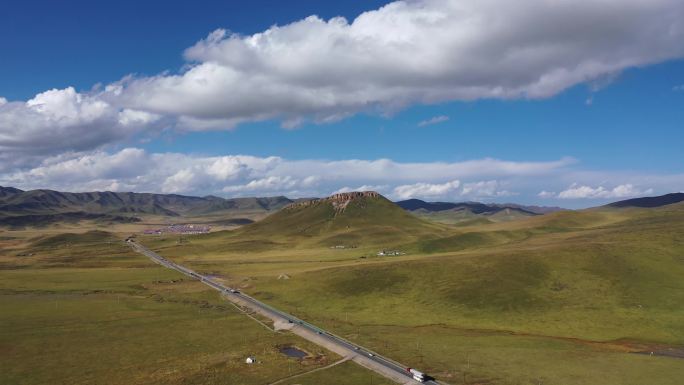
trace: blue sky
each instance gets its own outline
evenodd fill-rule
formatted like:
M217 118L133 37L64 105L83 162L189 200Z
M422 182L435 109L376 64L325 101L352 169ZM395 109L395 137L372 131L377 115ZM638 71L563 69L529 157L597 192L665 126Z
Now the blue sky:
M311 196L363 188L373 188L395 199L510 201L583 208L628 197L684 190L684 43L684 9L676 0L655 6L640 0L628 0L623 7L604 9L604 2L544 9L534 0L520 2L520 14L493 0L480 7L457 1L425 0L381 7L388 2L255 1L251 2L114 2L110 3L30 1L6 5L0 23L0 127L0 184L29 188L52 188L66 190L130 190L194 194ZM576 22L530 25L529 20L564 18L593 21L585 27ZM487 27L503 23L500 35Z

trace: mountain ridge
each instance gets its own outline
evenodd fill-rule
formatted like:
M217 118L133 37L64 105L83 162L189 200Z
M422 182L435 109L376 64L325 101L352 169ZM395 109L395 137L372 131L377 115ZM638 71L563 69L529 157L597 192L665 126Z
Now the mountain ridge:
M99 191L74 193L43 189L23 191L12 187L0 187L0 217L35 216L63 215L69 213L73 216L77 213L83 214L111 215L115 217L130 215L147 214L176 217L183 215L202 215L220 212L245 212L250 211L267 212L281 208L295 201L282 196L270 197L223 198L213 196L199 197L171 194Z
M440 201L434 202L424 201L416 198L394 202L398 205L406 210L413 211L420 209L428 211L441 211L465 208L469 209L474 213L479 214L491 212L497 212L508 208L522 211L531 214L537 215L555 211L565 210L559 207L524 205L509 203L500 204L498 203L486 204L488 203L465 201L467 202L444 202Z
M473 223L473 221L484 223L508 221L555 212L563 209L556 207L532 206L528 206L516 204L508 204L473 202L429 202L418 199L410 199L396 202L395 203L408 212L421 218L439 223L450 224L456 224Z
M657 196L635 198L614 202L604 206L611 207L621 208L630 207L635 207L648 208L659 207L684 201L684 193L681 192L677 193L673 193Z

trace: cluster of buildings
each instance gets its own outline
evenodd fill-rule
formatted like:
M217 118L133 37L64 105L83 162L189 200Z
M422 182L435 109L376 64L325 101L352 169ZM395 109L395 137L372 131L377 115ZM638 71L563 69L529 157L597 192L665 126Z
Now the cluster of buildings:
M377 253L377 256L398 256L403 255L406 253L396 250L382 250Z
M334 245L336 246L331 246L330 249L346 249L355 248L358 246L354 245L349 246L345 245Z
M150 229L144 230L143 234L150 235L173 234L202 234L210 232L211 227L207 225L178 225L175 224L161 228L155 229Z

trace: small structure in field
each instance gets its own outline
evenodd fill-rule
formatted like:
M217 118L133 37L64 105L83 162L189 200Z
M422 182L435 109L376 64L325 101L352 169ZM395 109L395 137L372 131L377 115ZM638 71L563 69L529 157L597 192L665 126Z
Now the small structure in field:
M245 361L246 364L252 364L256 363L256 358L254 356L250 356L246 358Z
M352 249L358 247L355 245L337 245L333 246L330 246L330 249Z
M377 253L377 256L397 256L404 255L405 253L401 251L395 250L382 250Z

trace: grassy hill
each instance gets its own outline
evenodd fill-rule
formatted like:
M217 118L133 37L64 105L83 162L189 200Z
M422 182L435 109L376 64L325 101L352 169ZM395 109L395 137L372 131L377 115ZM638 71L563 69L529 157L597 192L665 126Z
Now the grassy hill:
M304 241L315 242L325 246L345 245L350 246L376 244L402 243L424 237L433 237L445 230L443 227L418 219L377 193L367 192L365 193L340 193L327 198L313 200L291 205L259 222L246 226L236 233L240 236L256 236L260 237L298 239Z
M202 271L229 271L232 277L244 277L255 273L254 266L264 274L293 269L297 271L316 269L364 260L378 260L377 253L382 250L392 250L404 253L410 251L401 248L412 246L416 242L446 236L452 231L447 226L423 220L407 212L376 192L336 194L330 197L295 203L259 221L234 230L216 232L185 238L181 241L175 236L142 237L141 242L172 258L191 263L200 262Z

